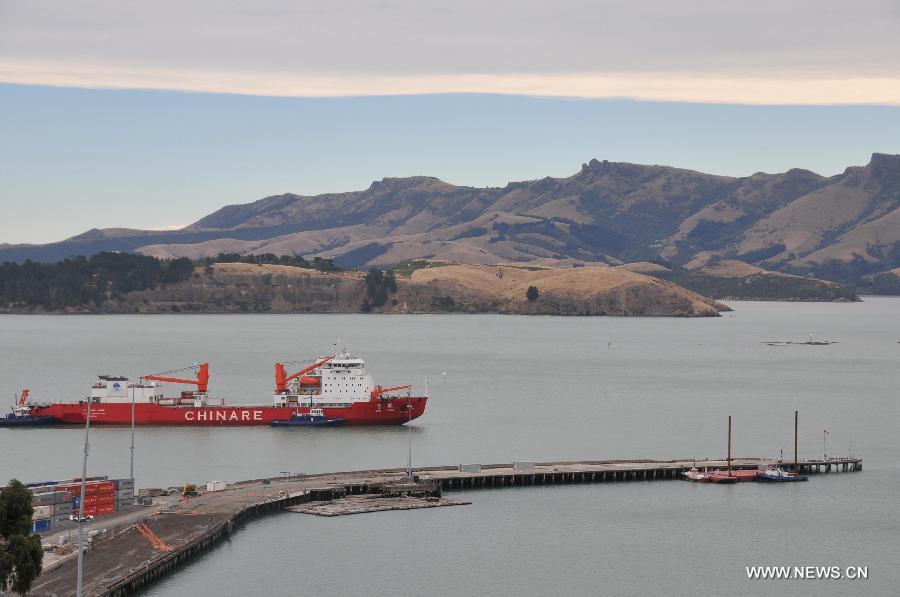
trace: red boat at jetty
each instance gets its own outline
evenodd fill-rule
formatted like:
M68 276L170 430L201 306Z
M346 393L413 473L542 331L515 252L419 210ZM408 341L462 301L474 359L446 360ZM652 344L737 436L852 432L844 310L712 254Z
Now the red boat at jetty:
M421 416L424 412L427 400L427 386L424 396L410 396L411 385L386 388L374 384L364 359L345 353L323 358L299 371L289 375L282 363L275 363L275 391L272 405L226 406L222 398L213 398L208 395L209 367L206 363L197 366L195 379L146 374L134 383L125 377L103 375L92 387L90 398L74 402L42 403L30 401L27 405L33 417L52 417L52 424L84 424L88 415L88 399L91 403L90 418L92 425L131 425L133 415L135 425L181 426L270 426L273 421L284 421L308 415L313 408L327 419L342 419L343 425L394 425L406 423ZM177 397L164 397L161 382L194 385L197 389L183 392Z

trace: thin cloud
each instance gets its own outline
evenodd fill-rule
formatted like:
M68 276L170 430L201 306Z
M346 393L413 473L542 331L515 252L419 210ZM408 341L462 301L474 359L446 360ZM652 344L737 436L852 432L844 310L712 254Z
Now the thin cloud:
M130 69L119 67L52 64L11 64L0 61L0 80L9 83L117 89L150 89L292 97L331 97L466 93L477 93L582 98L624 98L649 101L671 101L752 104L812 105L865 104L900 105L900 77L813 75L804 76L726 75L669 72L651 73L593 74L463 74L394 76L316 76L278 72L253 72L199 71L168 69Z

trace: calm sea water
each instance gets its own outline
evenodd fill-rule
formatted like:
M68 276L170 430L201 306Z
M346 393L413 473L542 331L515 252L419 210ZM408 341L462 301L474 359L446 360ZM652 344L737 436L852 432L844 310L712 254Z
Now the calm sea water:
M328 519L286 513L252 523L184 571L152 587L151 595L238 595L262 589L272 595L296 594L298 587L327 595L497 594L738 595L893 595L898 582L900 465L898 388L900 384L900 298L869 298L858 304L733 303L736 312L717 319L633 319L447 315L435 316L273 315L217 316L0 316L0 390L8 394L29 386L35 399L72 399L84 396L97 373L140 375L209 360L212 367L211 391L232 403L269 403L275 360L300 360L331 353L336 337L368 361L377 382L392 386L412 382L420 392L427 375L431 397L426 415L413 424L413 460L418 465L570 459L723 457L728 414L734 417L734 453L740 456L775 456L792 451L793 410L800 410L800 457L822 456L824 428L828 430L828 455L855 453L866 458L863 474L822 476L800 485L711 487L675 482L522 489L468 493L473 506ZM405 465L408 438L404 428L294 430L138 428L135 469L139 487L216 479L237 480L288 471L309 472ZM80 430L52 430L0 430L0 480L66 477L80 473ZM749 581L744 565L869 566L868 581ZM129 429L99 428L92 432L89 473L123 477L128 471ZM831 346L767 346L765 341L809 338L838 340Z

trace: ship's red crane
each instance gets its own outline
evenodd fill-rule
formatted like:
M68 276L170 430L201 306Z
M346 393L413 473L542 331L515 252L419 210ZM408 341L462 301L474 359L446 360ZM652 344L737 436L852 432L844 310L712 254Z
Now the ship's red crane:
M407 390L411 389L412 385L406 385L387 388L378 385L371 391L371 399L379 398L383 394L394 391L403 390Z
M197 392L201 394L206 394L209 380L209 366L206 362L199 365L196 379L187 379L163 376L161 375L146 375L141 378L145 380L193 385L197 385Z
M282 393L286 391L288 382L304 375L337 357L334 355L324 359L293 374L287 375L283 364L279 362L275 363L275 369L276 393ZM309 382L313 383L318 380L310 379Z
M23 406L26 404L27 398L31 390L27 389L23 389L23 390L18 400L18 406Z

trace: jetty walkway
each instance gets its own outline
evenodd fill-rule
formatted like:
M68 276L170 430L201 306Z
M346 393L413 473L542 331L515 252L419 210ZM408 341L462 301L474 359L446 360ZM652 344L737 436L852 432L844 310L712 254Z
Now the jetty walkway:
M438 497L443 491L546 485L674 480L695 464L699 467L725 468L725 460L632 460L493 464L489 465L471 464L448 467L413 468L414 483L407 477L405 469L383 469L260 479L229 484L223 491L201 492L198 496L175 501L171 497L157 506L145 509L145 515L136 521L133 511L118 524L114 516L93 520L88 529L112 528L105 538L94 541L84 557L84 595L114 597L134 593L157 578L177 569L184 563L228 536L240 525L258 516L306 503L367 494L413 494L417 492ZM64 597L75 594L76 576L75 553L47 564L28 595ZM858 458L800 461L799 472L814 474L862 471L862 460ZM744 458L732 460L732 469L752 469L776 462L768 459Z

